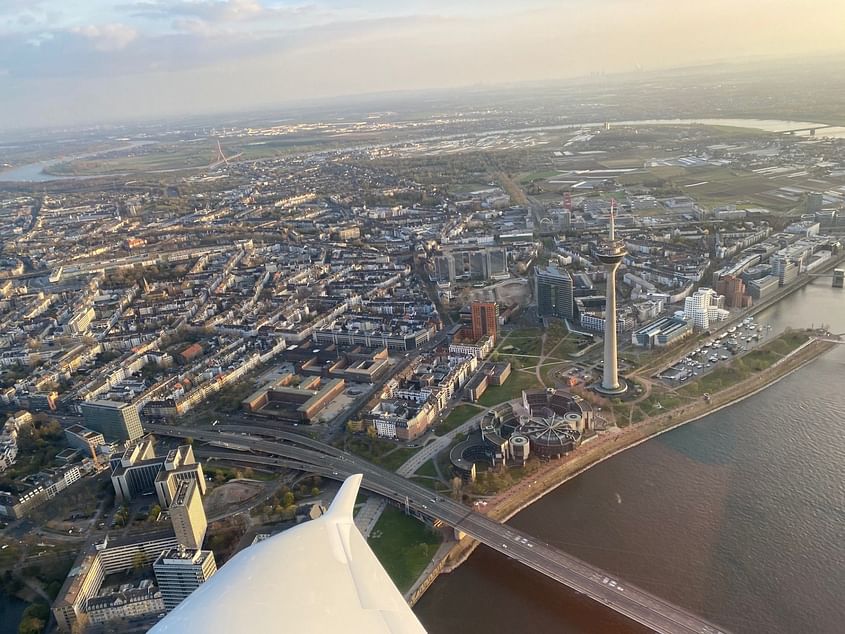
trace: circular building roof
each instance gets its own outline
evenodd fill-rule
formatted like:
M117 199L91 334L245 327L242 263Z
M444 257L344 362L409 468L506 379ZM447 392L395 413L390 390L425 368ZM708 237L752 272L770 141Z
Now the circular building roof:
M549 448L567 446L578 441L581 435L577 430L572 428L569 422L560 416L553 414L549 417L543 417L539 416L531 418L519 427L518 432L529 437L532 443Z

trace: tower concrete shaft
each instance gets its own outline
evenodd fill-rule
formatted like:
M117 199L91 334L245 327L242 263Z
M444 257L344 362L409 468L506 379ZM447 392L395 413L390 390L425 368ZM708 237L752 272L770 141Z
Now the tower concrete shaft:
M606 264L607 277L604 343L604 357L603 378L601 386L603 391L610 393L621 391L618 376L617 341L616 306L616 293L615 282L616 272L619 266L619 262Z

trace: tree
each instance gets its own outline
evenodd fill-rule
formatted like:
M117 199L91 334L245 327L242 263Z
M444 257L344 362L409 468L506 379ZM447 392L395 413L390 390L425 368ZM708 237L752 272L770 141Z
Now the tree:
M288 507L292 506L295 502L295 496L290 490L284 493L282 500L283 507Z
M143 551L139 550L133 556L132 562L132 566L135 571L138 571L146 567L148 563L147 557Z
M148 521L153 522L157 520L160 515L162 510L160 506L156 504L152 506L148 516Z
M313 496L317 496L320 494L320 490L319 488L315 486L316 487L312 487L311 491L311 495Z
M455 499L460 499L460 497L463 485L463 482L461 478L457 476L454 476L451 481L452 494Z
M49 607L44 603L38 602L27 607L22 616L18 629L18 634L42 634L49 618Z

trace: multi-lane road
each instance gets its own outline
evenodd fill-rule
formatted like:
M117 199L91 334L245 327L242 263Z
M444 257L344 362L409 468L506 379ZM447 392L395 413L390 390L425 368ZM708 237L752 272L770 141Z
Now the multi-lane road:
M239 454L213 452L217 456L253 464L264 464L305 470L340 480L354 473L363 473L363 488L408 506L416 513L438 519L495 550L599 602L656 632L674 633L718 634L726 631L697 616L563 552L531 536L496 522L450 499L438 495L394 473L386 471L351 454L296 433L242 425L223 425L214 429L188 429L159 425L145 425L147 431L163 435L195 438L225 449L239 450Z

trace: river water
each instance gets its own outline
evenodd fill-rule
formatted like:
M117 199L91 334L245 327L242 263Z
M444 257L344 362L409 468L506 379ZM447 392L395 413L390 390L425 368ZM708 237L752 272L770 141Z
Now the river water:
M845 630L845 345L837 348L762 392L731 407L667 433L600 464L558 488L511 520L513 525L738 633L797 634L834 634ZM640 632L644 629L482 546L454 573L440 577L417 605L416 612L431 634L451 632ZM773 333L792 327L828 324L833 332L845 332L845 291L830 288L830 279L819 279L758 316L758 323L771 323Z

